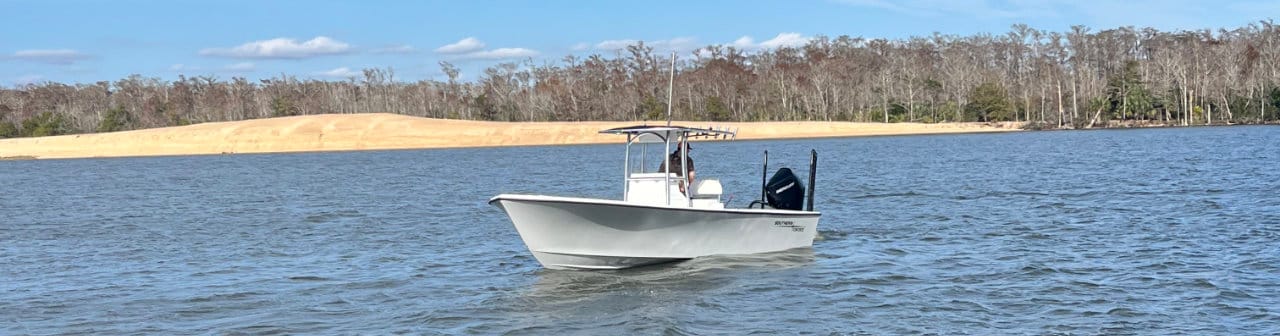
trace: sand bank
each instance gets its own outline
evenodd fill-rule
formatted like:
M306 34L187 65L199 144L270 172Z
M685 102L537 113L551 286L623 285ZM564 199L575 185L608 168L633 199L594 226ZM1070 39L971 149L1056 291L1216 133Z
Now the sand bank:
M315 115L228 122L206 123L186 126L119 132L0 140L0 158L68 158L289 152L436 148L607 143L622 143L624 137L598 134L598 130L639 124L635 122L539 122L517 123L434 119L380 113L372 114ZM947 123L943 124L895 123L796 122L764 122L760 123L715 123L716 128L738 129L737 139L763 139L923 134L1017 131L1016 124ZM700 127L712 125L705 122L673 122L677 125Z

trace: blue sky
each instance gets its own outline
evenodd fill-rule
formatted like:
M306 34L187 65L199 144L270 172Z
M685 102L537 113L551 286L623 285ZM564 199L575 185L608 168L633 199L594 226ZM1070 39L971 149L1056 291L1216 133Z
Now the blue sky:
M1068 31L1071 25L1086 25L1095 31L1122 26L1153 27L1164 30L1235 28L1262 20L1280 18L1280 0L1243 0L1199 1L1181 0L829 0L599 1L575 0L509 1L274 1L0 0L0 85L11 86L34 82L86 83L117 80L132 74L171 80L179 75L264 78L287 74L305 78L340 80L372 67L393 68L398 80L444 79L437 62L446 60L460 67L464 79L475 78L482 68L501 62L531 58L538 62L557 62L567 55L612 54L617 47L640 39L664 52L675 50L685 55L696 48L712 44L736 45L753 50L799 44L816 35L898 39L939 33L965 35L983 32L1003 34L1016 22L1051 31Z

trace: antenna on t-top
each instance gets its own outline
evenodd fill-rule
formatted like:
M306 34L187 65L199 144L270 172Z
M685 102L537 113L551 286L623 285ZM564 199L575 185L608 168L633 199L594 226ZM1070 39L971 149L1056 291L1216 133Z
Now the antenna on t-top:
M667 122L667 126L670 127L672 118L673 94L673 88L676 58L677 54L673 50L672 55L669 83L668 99Z

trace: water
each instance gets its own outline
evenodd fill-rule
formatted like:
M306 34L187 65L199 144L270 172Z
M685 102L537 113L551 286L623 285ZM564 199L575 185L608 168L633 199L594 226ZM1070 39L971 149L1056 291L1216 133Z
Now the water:
M495 333L576 334L839 333L862 334L1280 334L1280 153L1280 127L1221 127L704 143L693 150L701 178L720 177L737 207L758 196L760 149L771 149L771 167L790 166L806 177L808 148L821 152L817 206L824 214L814 248L762 255L713 257L624 271L586 272L544 270L528 253L504 215L485 201L500 192L620 197L621 145L0 162L0 334L186 334L191 333L274 334Z

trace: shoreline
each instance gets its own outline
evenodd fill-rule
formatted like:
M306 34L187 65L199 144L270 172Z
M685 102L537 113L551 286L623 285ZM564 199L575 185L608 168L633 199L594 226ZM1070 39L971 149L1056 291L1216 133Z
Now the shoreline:
M88 158L281 153L376 150L429 149L623 143L617 135L597 134L599 130L645 123L628 121L550 122L499 122L435 119L383 113L369 114L329 114L207 123L184 126L116 132L28 138L0 139L0 160L61 159ZM944 123L936 124L902 123L802 122L728 122L720 123L673 121L675 125L737 129L737 140L756 140L876 136L1010 132L1021 131L1021 123ZM650 121L649 124L664 124L666 121Z

